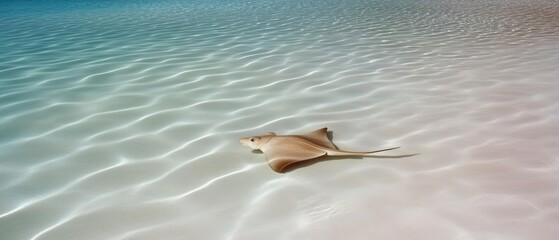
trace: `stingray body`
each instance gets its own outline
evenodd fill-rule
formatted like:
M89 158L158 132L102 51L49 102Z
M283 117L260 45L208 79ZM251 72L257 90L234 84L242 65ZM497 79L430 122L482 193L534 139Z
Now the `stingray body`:
M315 131L301 135L277 135L272 132L267 133L263 135L243 138L239 139L242 144L248 147L261 150L265 155L270 166L275 172L282 172L284 168L291 164L324 156L365 156L369 154L396 149L399 147L366 152L361 152L345 151L337 149L327 136L327 128L322 128Z

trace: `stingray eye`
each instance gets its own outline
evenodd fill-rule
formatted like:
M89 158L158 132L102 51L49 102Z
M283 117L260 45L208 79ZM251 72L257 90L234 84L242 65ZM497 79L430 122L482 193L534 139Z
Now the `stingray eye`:
M256 140L253 138L251 138L250 141L253 142Z

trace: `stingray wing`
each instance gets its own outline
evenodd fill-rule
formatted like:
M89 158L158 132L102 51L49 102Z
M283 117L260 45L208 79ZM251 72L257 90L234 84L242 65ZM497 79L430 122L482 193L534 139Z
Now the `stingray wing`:
M295 136L279 136L271 139L262 150L267 159L268 163L273 170L277 172L280 172L287 166L294 163L311 159L326 155L326 151L304 141Z
M320 146L332 149L337 149L335 146L328 137L327 134L327 128L325 127L303 135L297 135L297 136L315 144Z

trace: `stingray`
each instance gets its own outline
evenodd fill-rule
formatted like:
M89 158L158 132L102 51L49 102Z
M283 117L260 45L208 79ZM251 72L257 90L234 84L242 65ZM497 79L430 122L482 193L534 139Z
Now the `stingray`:
M277 172L282 172L288 165L325 156L368 156L375 157L368 154L398 149L400 147L395 147L372 151L364 152L345 151L337 148L327 136L327 128L322 128L315 131L301 135L277 135L273 132L269 132L263 135L243 138L240 139L241 144L251 148L261 150L264 154L270 167ZM403 157L412 155L402 155L400 156L383 156L386 157Z

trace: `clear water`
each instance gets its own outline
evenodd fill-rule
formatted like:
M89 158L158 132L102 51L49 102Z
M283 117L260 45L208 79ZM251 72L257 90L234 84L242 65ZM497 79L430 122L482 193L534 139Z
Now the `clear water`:
M1 239L248 239L555 239L559 234L559 45L559 2L551 0L504 0L472 1L434 0L314 0L104 1L36 1L4 1L0 7L0 229ZM366 150L403 146L393 154L422 153L414 157L398 159L344 159L321 161L280 175L269 169L262 154L254 153L239 144L237 138L273 131L279 134L303 133L326 126L333 131L334 141L341 149Z

